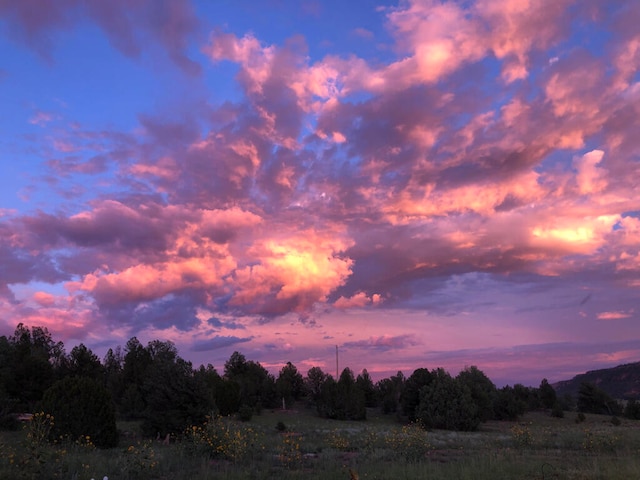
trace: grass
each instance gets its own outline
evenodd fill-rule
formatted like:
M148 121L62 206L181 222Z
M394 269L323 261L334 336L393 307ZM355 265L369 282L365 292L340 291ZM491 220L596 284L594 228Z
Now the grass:
M190 433L169 445L142 439L136 422L120 423L121 439L120 448L99 451L86 442L51 445L28 438L28 430L0 433L0 479L61 479L78 480L101 479L107 475L109 480L150 479L202 480L213 479L358 479L606 479L610 480L640 478L640 422L624 420L616 427L610 417L589 415L584 423L575 423L575 415L568 413L561 420L542 412L530 413L517 422L488 422L477 432L424 431L411 425L399 425L392 417L370 412L369 420L362 422L346 422L323 420L303 408L294 412L266 411L245 423L232 419L222 419L191 429ZM287 427L285 432L275 428L279 421Z

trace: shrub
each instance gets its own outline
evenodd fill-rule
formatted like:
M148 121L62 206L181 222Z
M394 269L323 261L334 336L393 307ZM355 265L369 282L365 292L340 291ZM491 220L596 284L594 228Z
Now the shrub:
M287 429L286 425L281 421L278 421L276 425L276 430L277 430L281 432L285 432Z
M615 426L619 426L621 423L620 419L616 416L612 416L611 420L611 424Z
M258 434L252 428L226 418L219 417L210 419L202 425L195 425L186 429L183 435L182 442L185 453L194 456L205 456L211 458L221 457L234 462L242 462L262 450L261 439Z
M386 442L388 447L401 456L408 462L417 462L424 458L427 452L431 448L427 440L427 434L421 426L415 423L404 425L400 430L394 431L386 437Z
M527 425L519 424L511 427L512 436L514 442L517 447L521 448L530 446L533 442L533 437L529 428Z
M237 414L237 418L242 421L246 422L251 420L253 415L253 408L248 405L244 404L239 409Z
M422 389L420 395L420 403L416 412L416 418L427 428L467 431L476 430L480 423L481 419L478 408L474 402L469 389L465 384L456 378L452 378L444 369L436 369L433 374L431 383Z
M55 417L55 424L51 433L54 438L65 437L75 441L81 437L85 438L89 436L92 443L99 448L109 448L117 445L118 439L115 417L115 411L110 394L106 388L94 380L86 377L67 377L53 384L44 394L42 401L42 411Z
M564 416L564 412L562 406L559 402L555 402L551 411L551 416L557 418L563 418Z
M586 421L586 417L584 413L580 412L576 415L575 423L581 423L585 421Z

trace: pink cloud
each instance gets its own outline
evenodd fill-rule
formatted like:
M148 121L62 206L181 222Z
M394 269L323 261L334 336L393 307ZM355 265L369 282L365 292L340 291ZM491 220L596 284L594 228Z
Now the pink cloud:
M56 115L52 113L42 111L38 111L29 119L29 123L34 125L43 126L47 124L56 119Z
M597 318L600 320L615 320L627 318L631 317L633 314L633 310L628 312L622 311L612 311L602 312L598 313Z
M381 302L381 296L377 294L368 295L363 292L359 292L351 297L346 297L342 296L335 301L333 305L336 308L341 309L360 308L371 305L375 305Z
M579 159L574 159L574 165L578 171L577 178L578 188L581 194L590 194L602 191L607 185L606 175L607 171L599 166L605 153L601 150L594 150L587 153Z

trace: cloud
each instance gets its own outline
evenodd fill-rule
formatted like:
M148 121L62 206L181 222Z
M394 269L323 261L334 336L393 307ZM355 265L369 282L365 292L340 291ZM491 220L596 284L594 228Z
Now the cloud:
M344 347L349 348L384 351L393 350L399 350L411 346L417 345L417 344L412 334L405 335L393 336L386 335L371 337L366 340L362 340L344 343Z
M634 315L633 309L629 311L613 311L601 312L596 315L599 320L615 320L628 318Z
M191 349L193 351L199 352L204 351L211 351L251 341L253 337L244 337L244 338L232 336L216 336L210 339L197 341L192 344Z
M4 317L65 324L80 337L100 324L122 331L173 333L198 350L221 349L242 342L257 351L281 345L265 333L271 326L289 324L358 351L393 352L420 347L424 339L389 330L398 312L427 312L405 328L420 331L431 314L447 325L487 311L507 317L546 312L539 324L562 312L556 332L577 321L594 322L605 332L601 320L633 316L630 304L637 296L640 249L637 124L640 92L636 76L638 52L637 14L625 1L605 6L560 0L551 5L513 0L460 2L408 1L381 10L392 42L380 46L375 58L322 52L312 34L287 38L213 25L218 19L197 18L191 2L84 2L64 0L35 7L30 1L0 4L9 35L53 62L65 43L57 41L62 32L91 21L117 50L144 68L159 49L178 70L192 74L205 67L207 80L180 77L179 84L203 101L145 97L157 110L131 113L126 129L99 128L68 120L51 109L31 111L29 136L21 140L25 158L42 158L41 170L33 177L28 210L0 213L0 293ZM364 312L372 319L391 313L390 322L360 336L354 314ZM207 82L231 71L234 94L221 102ZM251 329L251 336L201 338L225 330ZM46 282L60 291L54 294L42 287L27 295L21 289L33 282ZM368 41L375 30L354 25L346 32ZM566 283L562 298L531 302L541 292L557 292ZM507 291L522 293L512 311L503 301ZM212 21L209 38L196 43L205 21ZM328 328L327 317L340 314L344 325ZM503 324L489 342L508 335ZM339 327L355 335L344 343Z
M601 150L594 150L587 153L578 159L574 159L574 165L577 170L577 178L578 188L581 194L589 194L599 192L606 188L607 184L606 175L606 170L598 166L602 160L605 152Z
M143 46L153 43L158 44L163 48L168 57L186 73L195 74L200 73L200 66L186 55L187 41L199 27L199 23L191 7L189 2L169 2L160 4L146 0L133 3L123 0L84 3L77 0L67 0L41 2L26 0L19 2L3 2L0 6L0 13L10 20L10 32L17 41L23 42L48 61L53 62L54 37L56 33L76 26L81 18L88 18L97 24L107 37L112 45L123 54L134 58L139 57Z

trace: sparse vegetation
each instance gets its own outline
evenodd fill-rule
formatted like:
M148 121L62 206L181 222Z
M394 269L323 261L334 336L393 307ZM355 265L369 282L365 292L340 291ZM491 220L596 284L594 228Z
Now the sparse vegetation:
M14 337L0 339L7 365L0 390L2 423L7 428L0 433L0 479L85 479L93 478L142 479L327 478L433 478L522 478L615 479L640 478L640 439L637 421L638 403L632 400L622 405L594 386L586 383L576 404L581 411L572 410L573 401L557 394L545 379L538 389L517 384L498 389L477 367L468 367L455 377L442 369L418 369L406 380L402 372L374 384L365 370L357 377L346 367L338 380L314 366L304 378L290 362L276 379L259 364L235 351L220 376L211 365L197 369L181 358L171 342L152 341L145 347L133 337L124 349L110 350L102 365L87 347L76 348L68 358L62 345L54 343L45 329L32 330L20 324ZM34 365L29 352L49 362L44 390L18 377L25 372L17 359ZM18 409L30 406L38 412L16 429ZM29 386L21 398L19 385Z
M588 429L570 419L553 418L544 412L530 412L517 422L489 421L474 432L459 432L440 430L427 431L414 424L399 425L393 417L371 410L367 422L352 421L340 422L319 418L312 409L297 403L295 413L267 409L247 423L231 417L220 417L192 427L168 443L141 439L126 439L115 449L103 450L73 442L45 442L49 420L45 416L17 432L1 432L0 447L4 453L0 461L0 478L11 480L24 478L79 479L99 478L122 479L159 479L166 478L195 480L217 478L350 479L350 471L362 479L385 479L392 478L423 479L472 478L476 479L513 478L619 479L638 478L640 469L638 425L636 421L620 418L620 425L612 426L610 416L590 415ZM279 431L272 426L286 420L289 426L286 432Z

